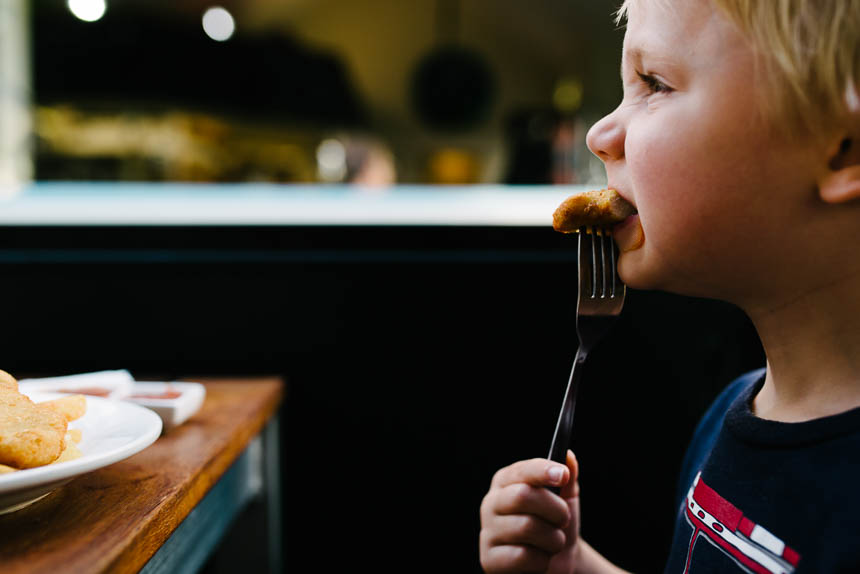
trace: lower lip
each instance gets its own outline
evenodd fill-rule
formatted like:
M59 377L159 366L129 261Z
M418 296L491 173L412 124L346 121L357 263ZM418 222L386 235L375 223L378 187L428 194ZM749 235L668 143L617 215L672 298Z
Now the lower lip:
M640 219L638 214L633 214L614 227L612 232L616 242L623 254L624 253L637 250L643 246L645 239L644 232L641 226Z
M613 234L620 232L626 229L632 225L639 224L639 214L633 214L617 224L612 228Z

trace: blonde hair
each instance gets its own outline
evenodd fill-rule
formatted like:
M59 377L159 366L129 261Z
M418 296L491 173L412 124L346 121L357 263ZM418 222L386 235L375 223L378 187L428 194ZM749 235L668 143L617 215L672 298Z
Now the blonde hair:
M860 114L859 88L860 76L860 2L856 0L711 0L715 6L726 14L750 40L760 57L766 73L764 78L767 88L763 101L764 110L772 115L772 119L795 133L799 130L804 134L823 134L839 126L851 114ZM640 0L625 0L617 14L619 24L627 15L631 4Z

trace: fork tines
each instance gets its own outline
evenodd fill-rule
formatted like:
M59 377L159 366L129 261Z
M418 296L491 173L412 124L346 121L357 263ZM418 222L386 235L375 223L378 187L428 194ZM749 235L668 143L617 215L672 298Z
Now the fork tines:
M590 253L591 265L581 266L581 277L580 288L584 290L586 295L593 299L613 298L621 295L622 286L619 279L616 275L616 256L614 242L608 229L596 227L587 226L579 229L580 241L584 242L580 249L580 254L587 257Z

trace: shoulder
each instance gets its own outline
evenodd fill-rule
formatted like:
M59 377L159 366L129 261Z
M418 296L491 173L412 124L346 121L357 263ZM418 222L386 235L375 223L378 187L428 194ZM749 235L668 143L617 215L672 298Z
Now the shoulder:
M732 381L714 400L699 422L696 428L682 464L678 487L682 497L696 473L702 465L710 452L722 427L726 414L731 406L740 396L760 382L765 374L765 369L761 368L747 373Z
M744 394L762 380L766 372L766 368L761 368L747 373L739 377L730 383L715 399L705 414L697 427L694 437L702 433L715 426L719 427L729 408L740 395Z
M732 404L740 397L761 381L765 374L765 369L761 368L747 373L739 377L729 384L714 400L698 424L691 443L691 449L706 443L709 448L720 429L727 413Z

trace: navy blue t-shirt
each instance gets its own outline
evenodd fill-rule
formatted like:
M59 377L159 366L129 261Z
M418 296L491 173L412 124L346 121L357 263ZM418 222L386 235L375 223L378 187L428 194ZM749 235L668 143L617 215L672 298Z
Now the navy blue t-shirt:
M763 384L764 369L743 375L726 388L709 409L696 430L682 467L679 489L678 514L672 546L665 572L670 574L693 573L860 573L860 408L832 416L799 423L784 423L757 418L751 411L751 402Z

